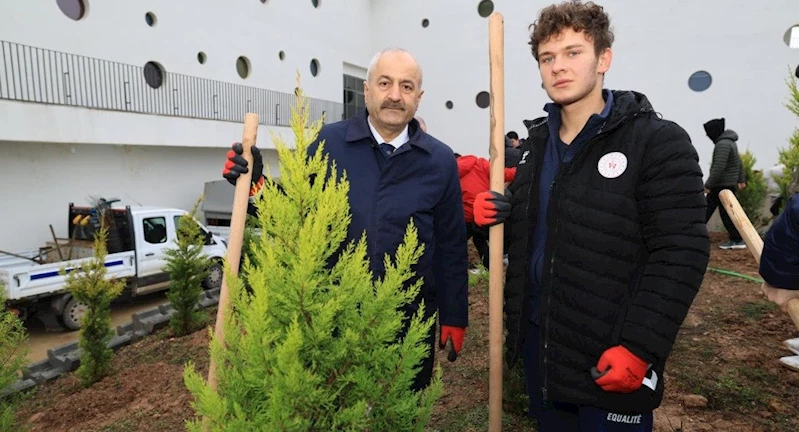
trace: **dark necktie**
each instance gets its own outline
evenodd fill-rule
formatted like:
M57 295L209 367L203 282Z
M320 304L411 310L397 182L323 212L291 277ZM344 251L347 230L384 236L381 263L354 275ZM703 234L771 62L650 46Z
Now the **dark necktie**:
M380 144L381 149L388 155L391 155L395 149L393 145L387 143L384 143Z

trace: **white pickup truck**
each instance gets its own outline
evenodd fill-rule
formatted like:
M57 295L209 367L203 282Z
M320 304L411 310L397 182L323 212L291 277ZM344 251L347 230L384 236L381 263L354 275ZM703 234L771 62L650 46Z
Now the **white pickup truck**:
M7 292L7 306L19 312L22 317L34 316L42 320L49 330L78 329L80 320L85 308L65 290L65 278L61 273L62 268L68 271L90 259L93 254L92 243L94 229L92 225L82 225L73 221L90 218L92 207L78 207L69 204L69 227L70 239L67 246L59 246L57 256L55 250L49 250L46 259L42 259L40 250L18 252L11 256L0 256L0 284L4 285ZM109 278L126 280L126 287L118 301L128 300L139 295L168 288L169 277L165 270L166 258L165 249L175 247L176 233L179 218L188 212L180 209L140 206L136 207L127 206L108 209L114 222L109 231L107 244L108 252L105 262ZM204 255L212 258L209 273L203 284L207 290L221 287L223 273L222 261L226 254L226 242L198 222L205 236Z

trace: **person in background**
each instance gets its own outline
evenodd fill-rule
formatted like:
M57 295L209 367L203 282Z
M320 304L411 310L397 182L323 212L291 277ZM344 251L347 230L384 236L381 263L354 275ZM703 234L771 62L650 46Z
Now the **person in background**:
M506 134L505 141L505 168L512 168L517 166L521 158L520 144L520 140L518 135L515 131L511 131Z
M746 186L744 170L737 147L738 134L726 128L724 117L708 121L703 125L708 138L714 143L714 148L709 175L705 185L707 203L706 222L710 219L718 207L723 224L729 235L729 239L718 246L722 249L745 249L746 245L719 198L719 193L723 190L729 190L735 194Z
M462 156L456 153L458 169L462 194L463 208L467 229L467 238L471 238L481 260L484 269L489 269L489 259L488 230L475 224L473 210L474 200L477 194L490 190L490 160L472 155ZM504 168L504 184L512 181L516 172L516 168ZM476 273L478 269L474 268L470 272Z

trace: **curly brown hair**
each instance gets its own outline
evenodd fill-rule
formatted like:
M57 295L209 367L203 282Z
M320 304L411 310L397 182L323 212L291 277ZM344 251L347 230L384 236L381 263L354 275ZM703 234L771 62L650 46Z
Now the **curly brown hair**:
M610 19L603 7L591 2L583 3L578 0L572 0L549 6L540 11L537 21L528 27L531 31L529 44L534 58L538 61L538 48L540 44L559 34L564 30L570 28L577 32L585 31L587 39L593 41L596 55L600 54L605 48L610 48L614 40L614 35L610 25Z

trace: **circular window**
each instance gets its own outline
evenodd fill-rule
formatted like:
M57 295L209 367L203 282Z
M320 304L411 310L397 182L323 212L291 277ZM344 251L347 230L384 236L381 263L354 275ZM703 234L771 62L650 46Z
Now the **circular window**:
M145 15L145 20L148 25L148 26L152 27L156 24L157 20L155 14L151 12L147 12Z
M285 59L285 52L281 50L280 52L279 50L279 58L281 61Z
M799 24L793 26L786 31L784 35L784 40L785 44L791 48L799 49Z
M423 28L427 28L429 25L429 20L425 18L425 19L422 20L421 24Z
M446 101L445 105L447 109L452 109L453 107L453 102L451 101Z
M238 75L242 78L247 78L250 73L250 67L251 65L249 60L245 56L241 56L237 58L236 64L236 68Z
M489 107L490 103L490 96L488 92L486 91L480 91L476 96L475 103L476 101L477 106L481 108L485 108Z
M160 64L156 62L150 61L145 64L143 71L146 83L153 89L157 89L161 87L163 83L165 73L163 68Z
M494 6L493 1L489 0L481 0L478 5L478 12L481 17L489 17L494 10Z
M314 8L319 8L320 4L320 0L311 0L311 2Z
M60 10L69 18L77 21L81 19L85 16L86 12L86 2L83 0L57 0L57 4Z
M312 59L311 63L310 64L310 69L312 76L316 77L319 73L320 69L320 67L319 63L317 59Z
M689 78L688 83L689 87L694 91L699 92L707 90L712 84L712 77L708 72L704 71L697 71L692 74Z
M200 64L204 64L206 61L207 56L206 55L204 52L198 52L197 56L197 60Z

